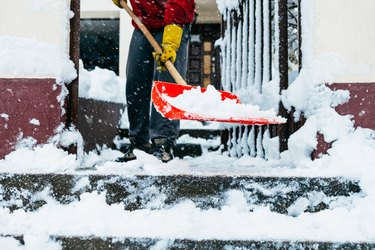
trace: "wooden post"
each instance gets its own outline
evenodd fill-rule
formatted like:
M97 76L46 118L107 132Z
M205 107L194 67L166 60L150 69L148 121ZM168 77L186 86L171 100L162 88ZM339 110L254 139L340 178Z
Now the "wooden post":
M66 127L77 127L78 115L78 96L79 74L79 69L80 47L80 0L71 0L71 9L74 13L74 17L70 21L70 49L69 47L70 54L70 58L73 62L78 75L77 74L77 78L72 81L68 86L69 94L67 98L67 114ZM69 146L69 153L76 154L77 150L76 146Z
M287 0L278 0L279 6L279 35L279 63L280 85L280 92L288 88L288 15ZM290 134L289 128L290 124L290 119L288 119L288 122L282 125L279 125L278 129L278 133L280 140L280 152L287 150L287 141ZM280 102L279 110L279 114L284 117L289 118L289 115L287 111L284 106Z
M298 0L297 4L298 10L298 24L297 22L298 28L298 55L299 71L301 71L302 67L302 34L301 11L301 0Z

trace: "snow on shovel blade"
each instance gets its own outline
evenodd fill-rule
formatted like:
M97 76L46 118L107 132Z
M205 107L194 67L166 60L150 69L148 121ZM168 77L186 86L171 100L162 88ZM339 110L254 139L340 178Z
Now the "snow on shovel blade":
M286 119L275 115L273 111L260 111L257 106L246 105L241 103L237 96L231 93L214 89L214 87L203 88L185 85L181 85L172 83L155 81L152 90L152 100L156 109L165 117L169 119L186 120L210 121L245 124L252 125L275 124L285 123Z

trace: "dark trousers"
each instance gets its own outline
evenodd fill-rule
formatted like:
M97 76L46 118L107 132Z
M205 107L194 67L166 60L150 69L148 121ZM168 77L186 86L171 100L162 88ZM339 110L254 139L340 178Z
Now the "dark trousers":
M167 140L168 144L173 145L179 132L180 126L179 120L170 120L163 117L156 111L151 101L151 92L153 81L157 80L169 82L175 82L168 71L164 72L160 72L156 70L156 63L151 55L154 50L146 38L140 30L134 30L130 44L126 72L127 76L126 85L126 89L127 107L129 123L129 136L131 141L135 140L142 143L148 142L151 139L162 138ZM180 47L177 53L177 57L174 65L182 76L186 77L187 61L187 55L188 43L190 34L189 29L185 27ZM163 32L163 28L158 30L150 31L160 45L161 44Z

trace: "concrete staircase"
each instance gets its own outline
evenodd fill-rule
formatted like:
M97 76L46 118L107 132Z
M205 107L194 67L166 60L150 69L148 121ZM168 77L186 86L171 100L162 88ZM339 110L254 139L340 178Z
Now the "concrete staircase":
M254 207L267 206L272 212L293 216L299 216L293 207L302 199L308 201L304 209L305 212L316 213L330 208L338 198L343 199L362 196L359 181L339 178L266 177L246 176L203 176L181 175L159 176L129 176L78 174L74 175L58 174L0 174L0 205L7 208L11 211L22 209L28 211L35 211L47 204L46 196L62 204L67 204L80 200L80 194L95 192L105 194L107 204L121 204L125 210L132 211L146 208L160 210L168 208L185 200L189 200L202 210L215 209L221 209L225 204L228 192L235 190L241 192L245 198L249 208L250 213ZM209 249L371 249L375 248L375 243L359 242L339 242L248 240L232 240L210 239L205 240L183 239L136 238L124 236L125 237L73 236L50 235L51 239L59 242L64 249ZM24 240L24 235L2 235L2 237L11 237L18 240L22 244Z
M54 238L59 242L60 242L64 249L114 249L118 250L123 249L149 249L153 248L160 249L179 249L183 250L190 249L210 249L214 250L225 249L259 249L263 250L276 249L294 249L298 250L313 249L338 249L342 250L365 249L373 249L375 244L359 243L345 243L323 242L299 242L277 241L240 241L230 240L226 241L222 240L202 240L198 241L185 239L180 239L168 241L160 239L135 239L130 238L126 239L106 238L99 238L59 237Z
M223 175L197 176L189 174L183 175L165 175L161 176L145 175L132 176L118 175L100 175L86 171L78 172L74 174L0 174L0 206L14 212L21 210L32 212L37 211L47 205L51 199L61 204L70 204L81 200L81 195L89 193L105 194L106 203L120 205L127 211L137 211L142 209L165 210L187 200L194 203L196 207L204 211L215 209L219 210L227 205L228 194L233 191L240 192L244 198L250 213L255 209L261 207L268 207L271 212L293 217L299 216L301 212L316 213L339 206L345 206L345 204L337 204L337 200L344 201L363 196L359 181L339 177L335 178L275 177ZM375 243L369 242L342 242L278 240L241 240L176 238L132 237L126 235L122 237L94 235L71 235L67 236L51 234L47 237L61 245L63 249L185 249L342 249L375 249ZM176 157L199 156L208 151L219 150L221 131L216 129L199 129L183 128L174 151ZM23 234L0 234L0 238L11 238L23 245L28 242ZM127 144L128 130L122 129L119 135L122 144L116 144L118 149ZM94 142L90 147L95 148Z

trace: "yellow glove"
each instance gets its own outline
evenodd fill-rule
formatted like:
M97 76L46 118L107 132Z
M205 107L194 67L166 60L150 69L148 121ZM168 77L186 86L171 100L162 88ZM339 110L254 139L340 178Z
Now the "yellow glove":
M169 24L164 27L164 29L162 41L162 53L158 53L154 52L153 55L158 65L157 70L162 71L166 71L165 62L169 60L173 63L175 62L176 58L176 53L180 46L181 41L183 32L183 30L180 26L173 24Z
M123 8L120 3L120 0L112 0L114 4L120 8ZM126 0L123 1L128 2Z

